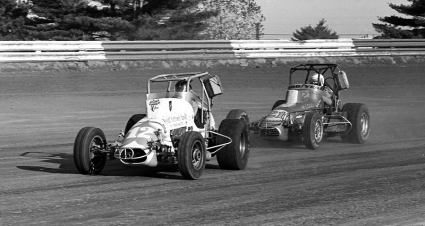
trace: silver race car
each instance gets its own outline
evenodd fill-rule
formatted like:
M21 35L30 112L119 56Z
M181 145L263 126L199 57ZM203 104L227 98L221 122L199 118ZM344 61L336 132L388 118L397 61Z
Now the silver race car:
M290 69L289 84L285 99L276 101L271 110L266 116L250 124L250 129L259 134L266 139L275 139L284 141L291 140L302 140L306 147L312 149L317 149L325 136L341 136L343 141L360 144L365 142L369 136L370 128L370 118L368 109L366 105L361 103L350 103L342 104L341 97L341 91L349 88L349 83L346 73L338 68L337 64L302 64Z

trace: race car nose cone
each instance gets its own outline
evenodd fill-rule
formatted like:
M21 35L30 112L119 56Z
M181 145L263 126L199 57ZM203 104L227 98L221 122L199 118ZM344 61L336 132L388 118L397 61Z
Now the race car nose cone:
M143 150L148 148L148 141L151 139L147 139L143 137L137 138L138 137L134 138L128 138L123 141L122 148L138 148Z
M259 126L262 127L272 127L280 125L288 118L288 112L284 110L274 110L266 116L262 121Z
M282 125L282 119L278 120L271 121L263 120L259 125L260 128L267 128L279 126L281 123Z

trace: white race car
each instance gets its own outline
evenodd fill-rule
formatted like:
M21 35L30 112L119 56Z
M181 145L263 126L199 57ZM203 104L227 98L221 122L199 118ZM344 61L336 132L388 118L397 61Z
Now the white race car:
M120 133L118 140L112 143L108 143L102 130L98 128L88 127L81 129L75 140L73 153L76 166L81 174L99 174L104 167L108 156L112 159L117 159L124 164L139 164L153 167L171 165L177 165L182 176L187 179L198 179L202 175L207 161L216 155L219 166L224 169L242 170L246 167L249 155L249 117L244 110L237 109L231 110L217 129L211 110L213 97L222 94L222 87L218 76L211 75L207 72L196 72L192 73L164 74L149 78L146 99L146 114L135 114L129 119L124 131ZM154 87L163 84L167 86L159 92L153 92ZM200 91L198 96L196 91Z

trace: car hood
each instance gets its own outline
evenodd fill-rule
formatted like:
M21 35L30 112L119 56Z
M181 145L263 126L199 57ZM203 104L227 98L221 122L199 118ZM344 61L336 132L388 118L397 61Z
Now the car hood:
M305 88L303 89L292 89L287 91L286 102L276 107L267 115L262 120L259 125L261 127L271 127L276 126L282 124L282 122L289 121L289 117L290 113L301 112L307 111L312 109L323 108L324 104L322 99L323 91L316 89Z
M125 138L122 143L122 148L139 148L143 150L148 148L148 142L158 140L158 136L154 133L160 131L158 130L164 131L164 127L163 126L160 122L153 120L141 120L132 127L126 135ZM159 136L163 136L163 135L162 131L159 135Z

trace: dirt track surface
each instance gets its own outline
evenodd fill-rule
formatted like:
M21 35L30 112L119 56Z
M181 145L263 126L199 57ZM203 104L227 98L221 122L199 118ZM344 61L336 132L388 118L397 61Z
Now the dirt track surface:
M425 124L423 115L425 111L425 66L407 67L392 66L370 67L340 67L348 73L351 88L342 94L343 102L366 103L371 115L371 133L366 145L345 144L338 138L327 139L315 152L297 144L264 141L257 135L251 133L251 153L247 169L240 171L221 170L214 159L208 163L201 180L192 181L183 180L179 172L137 167L126 167L115 161L108 161L101 176L88 176L79 174L74 165L72 151L75 136L83 126L101 127L110 142L114 140L131 115L143 112L147 78L157 74L195 70L134 71L29 73L0 74L1 125L0 150L0 225L425 225ZM253 121L268 113L274 102L283 98L286 89L289 67L275 68L232 68L208 69L210 73L220 74L225 93L215 99L214 114L218 124L232 108L245 109Z

